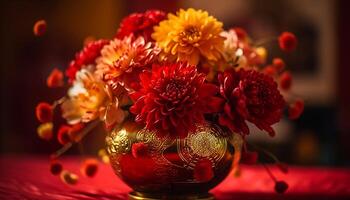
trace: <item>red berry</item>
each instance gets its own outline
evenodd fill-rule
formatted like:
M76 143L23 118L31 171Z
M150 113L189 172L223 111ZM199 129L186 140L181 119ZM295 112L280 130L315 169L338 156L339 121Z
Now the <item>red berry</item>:
M53 123L51 122L46 122L48 123L43 123L39 125L37 129L37 133L40 138L48 141L52 139L53 133Z
M133 157L138 158L146 156L148 152L148 148L147 144L146 144L142 142L137 142L139 143L134 143L132 146L132 153Z
M273 76L276 74L276 68L275 70L274 66L268 66L264 68L263 71L266 75Z
M63 169L63 168L62 164L57 161L52 161L50 164L50 172L54 175L59 175Z
M50 88L55 88L63 86L64 83L63 78L64 77L63 72L59 70L56 67L50 74L47 79L47 86Z
M85 160L81 168L81 172L84 176L89 177L90 177L90 178L95 176L98 170L98 161L95 159L89 159Z
M34 24L33 31L35 36L41 36L45 34L47 27L46 21L44 20L39 20Z
M284 61L280 58L274 58L273 61L273 65L277 71L280 71L284 69L285 65Z
M289 90L292 84L292 78L291 74L287 71L286 71L282 73L280 77L280 85L283 90Z
M288 115L289 119L293 120L299 118L300 116L304 110L304 101L300 99L299 99L294 102L294 103L289 106L288 111Z
M297 39L293 33L287 32L283 32L279 37L278 39L280 48L284 51L288 52L292 51L296 48L297 44Z
M71 141L70 139L70 135L69 135L71 128L71 127L66 125L62 125L58 131L57 137L58 141L60 144L64 145Z
M285 192L288 188L288 184L286 182L282 181L276 181L275 186L275 190L276 192L281 194Z
M52 121L53 117L53 110L51 105L45 102L41 102L37 105L36 110L36 116L39 121L43 123L50 122Z
M200 182L207 182L211 180L213 178L214 174L212 167L212 162L208 159L203 159L199 161L198 161L194 169L194 176L195 180L196 180Z

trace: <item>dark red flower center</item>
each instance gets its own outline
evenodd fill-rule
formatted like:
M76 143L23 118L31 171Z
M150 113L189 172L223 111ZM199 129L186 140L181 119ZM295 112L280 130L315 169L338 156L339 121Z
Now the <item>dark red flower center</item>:
M177 80L170 80L165 86L164 90L160 95L165 99L170 101L181 100L186 96L188 89L187 85L182 82L183 81Z

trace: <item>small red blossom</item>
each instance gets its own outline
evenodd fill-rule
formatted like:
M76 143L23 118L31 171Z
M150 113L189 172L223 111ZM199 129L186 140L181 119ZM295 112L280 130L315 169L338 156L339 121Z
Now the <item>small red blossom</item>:
M280 58L274 58L272 64L277 71L279 72L283 70L285 66L285 65L284 61Z
M293 51L296 48L297 44L297 40L296 36L292 33L288 32L284 32L279 36L278 40L280 48L284 51L289 52Z
M40 37L38 36L43 36L46 32L47 28L47 24L45 20L40 20L36 21L33 27L33 31L34 35Z
M117 32L116 37L116 38L121 39L132 34L136 37L140 36L144 37L147 42L152 40L151 35L153 32L153 27L159 24L159 22L165 19L166 15L163 11L155 10L149 10L144 13L135 13L131 14L123 19Z
M252 165L257 163L258 159L258 153L254 151L243 151L242 154L240 162L244 164L247 164Z
M138 158L146 156L148 152L148 147L145 143L141 142L137 142L139 143L134 143L132 146L132 154L134 158Z
M288 184L284 181L276 181L275 186L274 188L276 192L281 194L285 192L288 188L289 187Z
M214 174L212 166L212 162L208 159L203 159L199 161L198 161L195 166L194 169L194 179L200 182L207 182L211 180L213 178Z
M45 102L42 102L38 104L36 108L36 116L39 121L43 123L50 122L52 121L53 117L53 110L51 105Z
M270 65L268 66L267 66L263 69L263 73L270 76L275 76L277 72L276 68L274 66Z
M53 126L52 122L48 122L46 123L40 124L37 129L37 133L40 138L45 140L48 141L52 139L53 135Z
M56 88L60 87L64 85L64 81L63 79L64 77L63 72L56 68L55 69L54 68L48 77L47 80L47 86L50 88Z
M272 137L276 134L271 126L281 120L283 107L285 106L285 102L277 87L277 83L269 76L254 70L246 70L242 69L236 72L234 69L229 69L224 72L219 74L218 78L220 86L220 94L226 101L224 108L220 114L219 119L220 124L229 128L233 131L245 135L249 134L249 129L246 123L246 120L256 125L259 129L267 131Z
M198 73L196 67L182 62L171 64L153 65L152 72L143 72L140 76L140 89L130 94L131 99L135 102L129 110L136 115L135 121L146 125L149 130L156 130L157 136L162 136L169 135L174 138L178 137L182 138L187 136L188 132L195 129L197 123L204 123L204 113L211 113L219 111L223 101L222 99L214 96L218 93L218 89L214 84L205 83L205 74Z
M70 139L70 135L71 127L66 125L62 125L59 129L58 131L57 138L58 142L62 145L64 145L71 141Z
M290 72L286 71L282 73L280 77L280 85L283 90L289 90L291 88L292 82L292 74L291 76Z
M62 164L60 162L56 161L52 161L50 164L50 172L54 175L58 175L62 172L63 168Z
M296 100L293 104L291 104L288 108L288 118L292 120L294 120L300 117L301 113L302 114L304 110L304 101L301 99Z
M80 70L83 65L93 64L98 56L100 56L100 52L103 46L109 43L109 42L110 41L101 39L101 40L92 41L85 46L82 51L78 52L75 56L75 59L71 61L66 71L66 75L69 79L70 82L73 82L75 79L76 72Z
M98 170L98 161L95 159L86 159L82 165L81 168L81 172L84 176L89 177L94 177L96 174Z

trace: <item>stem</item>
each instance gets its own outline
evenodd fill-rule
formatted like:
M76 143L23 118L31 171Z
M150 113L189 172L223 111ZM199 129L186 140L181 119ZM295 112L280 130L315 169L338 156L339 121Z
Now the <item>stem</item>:
M248 144L250 145L257 150L263 153L274 160L276 162L280 162L278 158L272 153L264 149L252 144Z
M52 160L53 159L57 159L59 157L71 148L73 144L74 143L70 142L66 144L50 156Z
M61 98L53 102L52 106L54 110L58 105L59 105L63 103L66 99L66 97L61 97Z
M76 137L76 140L75 138L74 142L78 142L84 138L91 130L97 126L100 122L99 120L95 120L91 122L84 128L83 129Z
M275 177L267 166L267 165L263 163L264 164L262 164L265 169L271 178L271 180L272 178L274 182L278 182L277 181L276 177Z

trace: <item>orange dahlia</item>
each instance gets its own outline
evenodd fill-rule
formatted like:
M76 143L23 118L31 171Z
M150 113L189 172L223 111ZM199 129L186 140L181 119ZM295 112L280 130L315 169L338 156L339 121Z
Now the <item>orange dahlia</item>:
M97 68L96 73L105 81L112 87L113 91L119 84L128 88L132 87L132 83L137 83L138 75L141 71L155 60L160 51L152 42L146 42L143 37L139 37L135 39L131 36L127 36L123 40L117 39L113 40L101 50L101 56L96 60L97 64Z
M209 60L216 60L220 57L220 53L223 47L224 39L220 34L223 30L222 28L223 24L213 17L209 15L206 11L190 9L186 10L181 9L176 13L178 15L168 14L168 19L160 22L158 26L154 27L154 32L152 37L162 49L165 53L176 57L177 61L186 61L194 65L198 64L201 56Z

